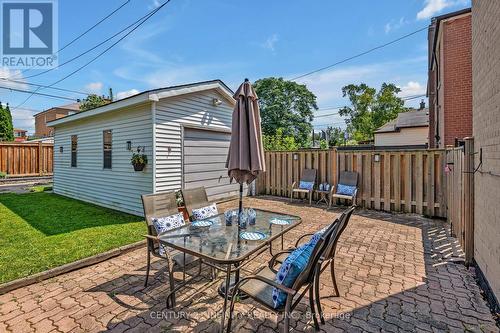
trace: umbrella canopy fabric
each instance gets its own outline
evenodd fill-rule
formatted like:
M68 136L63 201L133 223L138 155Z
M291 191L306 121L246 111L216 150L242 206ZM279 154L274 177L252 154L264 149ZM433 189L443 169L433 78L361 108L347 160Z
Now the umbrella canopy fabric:
M264 153L262 141L260 115L257 95L250 82L246 79L240 86L234 95L236 103L232 116L232 131L228 157L226 165L230 179L235 181L241 184L245 183L250 184L260 173L265 172L265 166Z

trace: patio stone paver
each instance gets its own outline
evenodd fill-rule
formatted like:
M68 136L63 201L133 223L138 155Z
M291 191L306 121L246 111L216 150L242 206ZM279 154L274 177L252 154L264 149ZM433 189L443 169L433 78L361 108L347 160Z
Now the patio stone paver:
M341 297L331 297L333 290L329 269L321 277L321 295L327 323L321 326L322 332L495 332L499 331L474 279L474 271L462 265L462 253L456 240L449 236L449 223L411 215L393 215L375 211L361 210L356 212L339 243L336 261L337 280ZM145 268L145 249L139 249L107 261L53 278L0 296L0 332L97 332L101 331L124 332L217 332L222 301L216 290L223 276L213 282L202 276L177 294L177 309L171 310L165 309L165 296L168 290L163 262L156 260L153 265L153 274L148 287L143 287ZM300 215L303 219L303 224L288 234L284 242L290 246L301 234L315 231L331 222L339 213L340 209L328 211L298 203L289 204L286 200L260 197L247 199L246 205ZM233 332L270 332L282 327L277 317L256 304L247 300L236 304ZM306 298L299 306L290 323L294 332L313 332L312 322ZM245 269L243 276L267 262L269 255L263 255ZM220 205L221 209L238 204L234 201Z

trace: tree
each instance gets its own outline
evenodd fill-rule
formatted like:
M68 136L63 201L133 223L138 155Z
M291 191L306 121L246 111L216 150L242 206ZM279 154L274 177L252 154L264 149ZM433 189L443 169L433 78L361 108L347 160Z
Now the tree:
M275 136L280 128L284 137L294 137L297 144L301 147L307 146L312 128L313 112L318 109L316 101L316 96L304 86L292 81L287 81L282 78L271 77L258 80L254 84L259 100L262 122L262 128L263 134L270 136Z
M343 87L342 92L344 97L348 97L351 103L351 107L344 107L339 110L339 114L348 118L346 122L348 126L348 131L352 134L352 138L357 141L365 141L373 139L375 130L383 125L387 122L396 118L399 113L409 111L404 106L404 101L396 95L402 90L393 84L383 83L379 91L363 83L359 85L351 84Z
M14 141L14 139L12 117L8 103L5 109L3 106L0 101L0 141Z
M110 103L110 99L105 97L106 96L99 96L95 94L89 94L87 98L83 99L80 105L80 111L85 111L93 109L103 105L108 104Z
M277 130L275 135L263 135L263 144L265 150L275 150L279 151L286 150L297 150L300 146L295 142L295 138L292 136L283 137L283 130L280 128Z
M344 133L346 132L339 127L328 127L326 131L327 132L328 144L330 147L337 146L344 144L345 138Z

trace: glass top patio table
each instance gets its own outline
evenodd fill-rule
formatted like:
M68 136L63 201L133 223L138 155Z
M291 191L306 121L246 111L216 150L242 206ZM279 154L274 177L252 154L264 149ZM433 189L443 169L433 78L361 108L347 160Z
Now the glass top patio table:
M235 217L231 226L226 226L225 217L223 213L199 221L209 221L213 224L205 227L196 227L189 223L184 226L162 233L158 237L160 242L168 246L193 255L207 259L220 264L225 264L238 263L271 243L272 241L281 236L301 223L300 217L268 211L258 209L254 209L256 213L256 223L253 225L247 224L245 229L238 227L238 219ZM261 232L265 238L261 240L246 240L241 237L242 232ZM277 219L279 223L285 221L280 224L271 223L272 219Z

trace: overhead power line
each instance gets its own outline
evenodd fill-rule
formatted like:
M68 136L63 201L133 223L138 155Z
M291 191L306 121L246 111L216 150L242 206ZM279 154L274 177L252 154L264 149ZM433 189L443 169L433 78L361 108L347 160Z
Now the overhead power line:
M344 63L354 59L370 53L379 49L386 47L416 34L420 32L428 29L428 27L424 27L422 28L402 36L389 42L382 44L365 51L338 61L334 63L309 72L290 79L290 81L294 81L302 78L316 73L333 67Z
M42 93L35 91L33 91L4 86L0 86L0 89L2 89L19 92L24 93L28 93L32 95L38 95L46 97L56 98L59 99L68 100L76 102L77 100L78 99L71 98L64 96L50 94ZM21 106L17 106L13 108L15 109L19 109L20 107Z
M149 14L141 21L134 27L123 36L109 46L89 61L75 70L70 73L62 78L47 86L46 88L51 87L65 80L78 72L89 65L96 60L106 53L124 39L141 26L153 16L162 8L168 4L172 0L168 0L159 6ZM16 107L20 107L26 103L33 95L30 95L20 104ZM38 91L43 88L39 88L35 91Z
M131 1L127 0L117 8L89 28L66 44L61 48L53 54L57 54L65 49L71 45L91 31L98 26L117 12L127 4ZM9 76L8 79L13 78L19 78L20 76L28 71L34 67L29 67L12 76Z
M25 85L38 87L51 89L66 92L79 94L84 95L89 95L89 93L85 92L68 89L56 87L50 87L46 85L39 84L26 82L25 81L15 80L4 78L0 78L0 80L2 80L8 82L16 83L20 85L22 84Z

